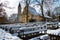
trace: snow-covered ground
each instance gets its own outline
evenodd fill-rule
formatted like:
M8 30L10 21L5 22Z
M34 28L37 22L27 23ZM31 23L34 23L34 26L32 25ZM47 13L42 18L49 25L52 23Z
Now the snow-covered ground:
M45 23L43 22L33 22L35 23L30 23L26 24L28 23L20 24L8 24L0 25L0 29L1 28L5 30L7 28L9 30L11 28L16 31L20 28L29 27L37 26L40 25L41 26Z
M21 39L15 36L13 36L9 33L5 32L4 30L0 29L0 40L21 40Z
M45 39L50 40L49 36L47 35L50 34L55 35L59 35L60 37L60 29L52 30L48 29L47 32L47 34L45 35L40 36L30 39L31 40L36 40Z
M37 23L29 23L29 24L7 24L7 25L0 25L2 28L3 26L6 27L7 26L8 29L11 27L13 28L13 30L17 30L23 27L24 28L24 27L32 27L32 26L37 26L38 25L42 26L43 25L44 27L46 24L50 24L47 22L47 23L40 23L40 22L37 22ZM5 40L21 40L21 39L19 39L18 37L16 37L17 33L15 33L11 35L10 33L7 33L9 31L5 32L4 30L0 29L0 40L6 39ZM60 35L60 29L56 29L56 30L47 30L47 32L48 34L55 34L55 35ZM45 36L44 35L39 37L36 37L29 40L39 40L39 38L45 38L46 37L46 35ZM60 26L60 23L59 23ZM42 25L39 24L42 24ZM51 24L52 24L52 23ZM44 24L44 25L43 24Z

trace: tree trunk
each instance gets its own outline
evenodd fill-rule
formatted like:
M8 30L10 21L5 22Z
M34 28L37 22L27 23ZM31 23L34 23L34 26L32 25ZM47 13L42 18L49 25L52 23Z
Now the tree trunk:
M26 21L28 24L28 9L29 3L28 5L28 0L26 0L27 11L26 9L27 13L26 11Z

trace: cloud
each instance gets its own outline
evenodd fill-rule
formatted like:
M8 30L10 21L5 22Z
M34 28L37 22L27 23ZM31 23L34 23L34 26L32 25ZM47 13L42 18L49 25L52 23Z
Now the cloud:
M14 13L17 13L17 10L19 1L17 0L1 0L0 2L5 3L6 1L7 3L8 1L7 6L13 8L14 6L14 9L9 9L11 8L4 7L8 16L9 16Z
M14 13L18 13L18 7L19 1L22 7L22 11L25 6L25 0L0 0L0 2L4 2L3 3L7 1L8 1L8 2L7 6L10 7L14 7L14 9L10 9L5 7L5 9L7 13L8 17L9 16ZM60 0L59 1L55 0L55 2L53 6L55 6L51 8L51 9L55 7L60 6ZM36 7L37 12L39 12L41 11L38 11L38 8ZM31 1L32 1L33 0L31 0ZM46 9L45 10L46 12Z

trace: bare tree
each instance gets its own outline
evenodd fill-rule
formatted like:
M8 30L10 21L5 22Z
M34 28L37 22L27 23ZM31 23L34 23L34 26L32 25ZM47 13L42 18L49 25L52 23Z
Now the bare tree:
M44 17L43 8L43 6L44 0L35 0L31 3L33 3L35 1L39 4L35 4L34 6L38 5L42 8L40 9L43 17ZM41 3L39 2L41 1Z
M3 9L3 5L4 4L0 3L0 15L1 19L0 17L0 23L8 22L7 21L7 17L4 7Z
M41 4L39 0L34 0L40 4L35 4L38 5L41 7L41 10L43 17L44 15L43 11L44 9L43 10L44 4L46 8L47 6L48 10L52 10L51 9L53 6L55 1L53 0L41 0Z
M9 1L3 1L5 2L0 2L2 3L2 7L9 8L10 9L14 9L14 7L8 7L9 3Z
M28 5L28 0L26 0L26 5L27 9L26 16L26 21L28 24L28 9L29 3Z
M43 4L44 0L42 0L41 4L40 1L36 0L34 0L40 4L35 4L38 5L41 7L42 16L44 17L43 10ZM27 9L26 18L27 23L28 21L28 8L30 3L31 5L30 1L32 0L26 0L26 5Z
M26 21L28 24L28 9L30 2L30 0L26 0Z
M42 8L40 9L43 17L44 17L44 15L43 11L44 9L43 10L44 5L44 2L50 11L51 6L55 3L52 3L55 1L53 0L42 0L38 1L40 0L33 0L32 4L34 1L39 3L34 5L36 6L37 5L38 5ZM26 19L28 23L28 8L31 0L26 0L27 11L26 16L27 14ZM42 2L40 4L40 1Z

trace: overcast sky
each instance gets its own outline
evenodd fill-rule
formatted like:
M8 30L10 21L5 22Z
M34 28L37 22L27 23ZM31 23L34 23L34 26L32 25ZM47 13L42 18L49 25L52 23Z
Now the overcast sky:
M8 16L10 16L12 14L15 13L15 14L18 13L18 4L19 4L19 1L21 3L22 7L23 8L25 4L24 4L25 2L23 0L0 0L0 2L4 2L7 3L8 7L14 8L13 9L5 8L6 11ZM60 0L56 0L56 3L54 4L54 6L59 6L60 5ZM9 1L7 2L7 1ZM22 2L21 2L22 1ZM59 5L58 4L59 4Z
M7 3L7 4L9 8L10 7L14 9L6 8L5 6L5 9L7 13L8 17L9 16L13 13L17 13L17 9L19 1L17 0L0 0L0 4L1 2L5 3L3 2ZM9 2L7 2L7 1L8 1Z

